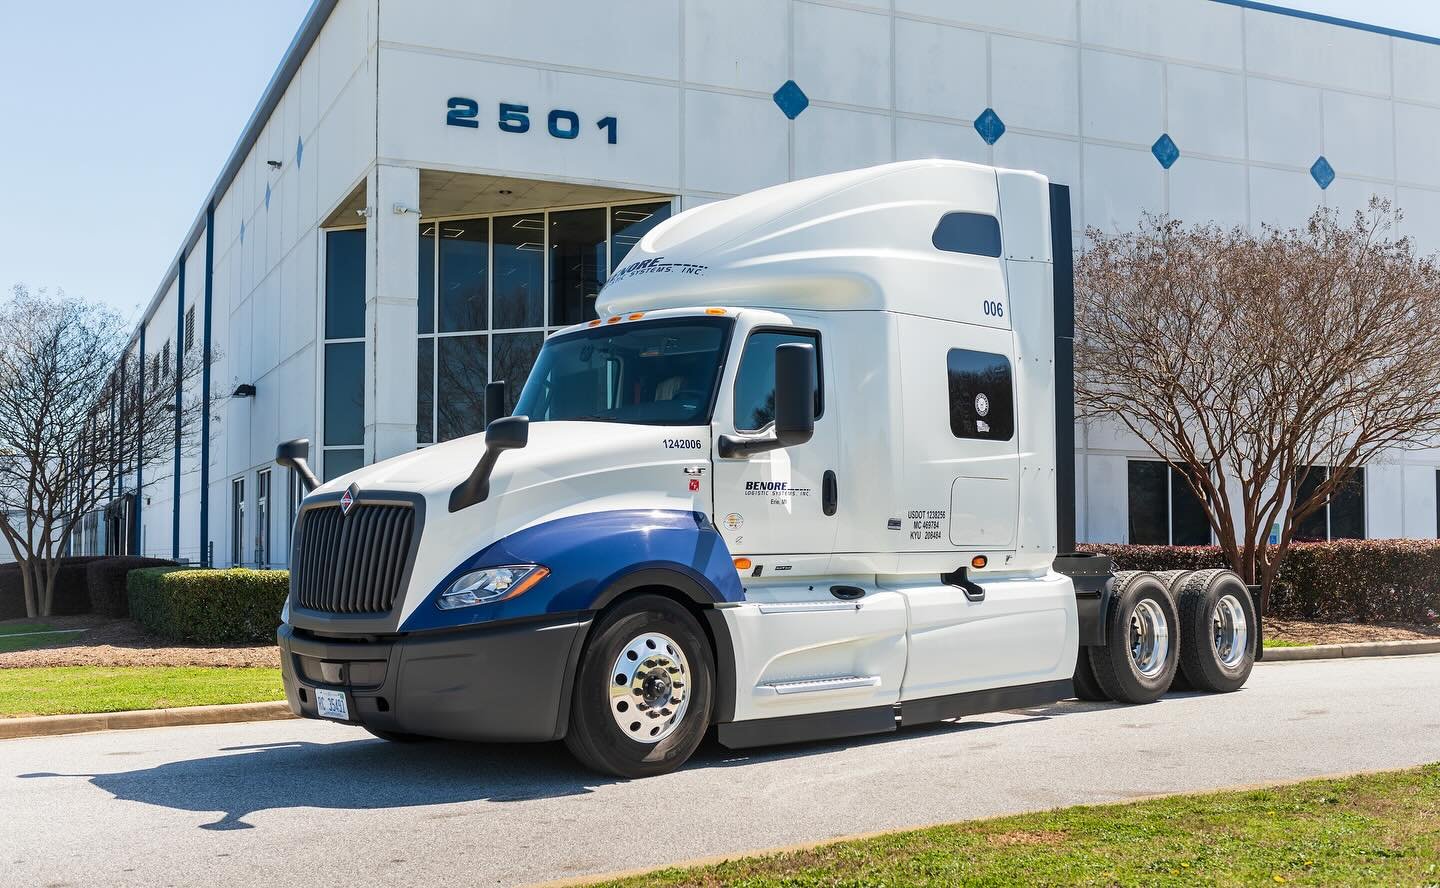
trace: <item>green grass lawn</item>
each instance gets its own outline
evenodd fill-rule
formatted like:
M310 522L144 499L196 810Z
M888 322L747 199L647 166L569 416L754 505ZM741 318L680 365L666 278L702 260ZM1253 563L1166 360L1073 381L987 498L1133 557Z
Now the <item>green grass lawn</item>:
M41 647L74 638L87 630L83 629L67 630L54 630L49 624L39 623L13 624L0 626L0 653L17 652Z
M1292 641L1288 640L1267 638L1263 640L1263 647L1267 649L1274 648L1292 648L1313 646L1313 643Z
M805 851L745 858L692 869L671 869L607 884L628 886L1030 885L1414 885L1440 885L1440 764L1418 769L1334 780L1318 780L1281 788L1176 797L1129 804L1083 807L944 826L828 845Z
M282 700L285 696L278 668L180 667L78 667L0 668L0 717L112 712L143 709Z
M37 622L17 622L15 623L0 623L0 636L46 631L53 629L50 624Z

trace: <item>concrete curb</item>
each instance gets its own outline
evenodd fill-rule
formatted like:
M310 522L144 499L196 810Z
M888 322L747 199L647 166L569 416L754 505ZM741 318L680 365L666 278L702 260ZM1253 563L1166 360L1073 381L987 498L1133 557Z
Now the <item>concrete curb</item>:
M1365 642L1317 645L1288 648L1266 648L1263 662L1278 662L1326 659L1407 655L1440 653L1440 638L1431 639Z
M0 740L111 730L232 723L294 718L286 701L201 706L108 713L46 716L0 719Z

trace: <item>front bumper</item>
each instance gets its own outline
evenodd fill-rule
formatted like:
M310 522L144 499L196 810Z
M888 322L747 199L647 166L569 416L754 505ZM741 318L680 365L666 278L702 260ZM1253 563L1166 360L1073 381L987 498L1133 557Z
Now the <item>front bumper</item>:
M318 718L314 691L317 687L345 691L351 724L387 731L470 741L549 741L565 736L575 666L590 622L587 616L571 615L542 621L527 620L454 631L442 631L373 638L324 637L283 624L277 632L286 695L291 710L300 717Z

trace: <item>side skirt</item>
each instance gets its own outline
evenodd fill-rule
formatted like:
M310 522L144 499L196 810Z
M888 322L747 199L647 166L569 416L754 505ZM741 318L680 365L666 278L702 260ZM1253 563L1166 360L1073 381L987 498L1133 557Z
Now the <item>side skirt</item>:
M717 726L718 741L725 747L735 749L805 742L893 732L899 726L910 726L970 715L1045 705L1074 696L1072 679L962 693L903 702L896 705L726 723Z
M1072 679L1063 680L1003 688L983 690L903 702L900 707L900 724L906 726L931 722L971 715L1045 705L1074 696Z

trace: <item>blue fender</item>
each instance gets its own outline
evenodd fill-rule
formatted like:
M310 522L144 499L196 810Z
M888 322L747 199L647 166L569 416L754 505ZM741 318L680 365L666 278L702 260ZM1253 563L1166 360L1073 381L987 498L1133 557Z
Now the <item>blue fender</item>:
M730 553L719 533L702 513L673 510L617 510L572 516L538 524L504 537L471 556L449 573L406 620L400 631L461 627L494 622L597 610L624 591L668 579L699 604L741 601L744 593ZM516 564L539 564L548 568L551 574L531 589L514 599L453 610L441 610L435 601L459 576L474 570Z

